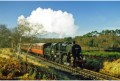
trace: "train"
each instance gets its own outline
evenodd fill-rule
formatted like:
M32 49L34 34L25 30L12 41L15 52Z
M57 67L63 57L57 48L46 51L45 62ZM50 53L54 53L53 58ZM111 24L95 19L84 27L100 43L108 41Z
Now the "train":
M57 43L40 43L28 44L30 43L23 44L21 45L21 49L25 51L28 51L29 48L29 52L30 52L37 55L41 56L49 60L59 63L71 66L73 66L73 59L71 50L73 45L71 42L61 42ZM81 58L80 56L81 60L80 58L79 62L77 62L77 66L82 65L83 68L85 61L82 56Z

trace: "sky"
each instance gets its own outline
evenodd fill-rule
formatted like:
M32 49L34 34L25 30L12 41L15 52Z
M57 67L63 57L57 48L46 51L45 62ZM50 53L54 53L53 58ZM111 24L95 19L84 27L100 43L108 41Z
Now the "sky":
M74 19L74 24L78 27L77 31L77 35L82 35L95 30L100 31L107 29L120 29L120 1L9 1L0 1L0 24L4 24L7 25L8 28L12 28L17 26L18 25L17 21L19 16L24 15L26 17L30 16L32 11L35 10L40 7L40 8L44 9L48 9L49 8L55 11L61 10L62 12L66 12L72 14L72 15Z

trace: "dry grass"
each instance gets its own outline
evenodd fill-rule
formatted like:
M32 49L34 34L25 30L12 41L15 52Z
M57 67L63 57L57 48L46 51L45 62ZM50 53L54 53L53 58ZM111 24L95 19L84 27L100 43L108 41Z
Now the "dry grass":
M18 56L20 56L19 60L16 56L19 54L15 53L12 53L9 48L3 48L5 49L0 49L0 79L13 79L16 75L13 74L22 72L21 67L22 67L21 62L25 62L26 61L26 57L25 54L21 54ZM34 57L33 56L34 59L29 58L29 57L28 55L27 62L29 63L39 67L47 68L47 66L41 63L40 64L37 60L33 60L36 58ZM26 78L27 74L26 76L27 73L22 76L25 77L21 79L28 79Z
M3 48L5 49L0 49L0 57L3 58L9 59L13 57L14 56L13 52L12 54L9 48Z
M48 68L48 66L44 64L39 62L36 60L35 59L37 58L33 57L32 58L34 59L29 58L29 54L27 57L27 62L37 66ZM20 57L24 60L22 61L26 61L26 57L25 54L21 54Z
M105 63L104 61L103 68L99 71L102 72L115 76L120 78L120 59L110 62L107 61Z
M3 48L5 49L0 49L0 58L10 59L11 58L16 58L14 57L18 55L18 54L18 53L13 54L10 50L9 48ZM47 66L41 63L40 63L37 61L30 58L28 57L30 56L27 57L28 63L32 63L32 64L42 67L46 67L47 69ZM22 59L24 61L26 61L26 57L25 54L20 54L22 55L19 55ZM33 57L31 57L35 59L37 58Z

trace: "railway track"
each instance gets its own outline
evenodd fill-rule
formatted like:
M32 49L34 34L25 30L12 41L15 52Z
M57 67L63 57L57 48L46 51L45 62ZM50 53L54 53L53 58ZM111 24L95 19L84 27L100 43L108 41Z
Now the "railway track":
M94 80L120 80L120 79L109 75L103 74L96 72L86 69L84 69L69 67L69 66L58 63L48 60L42 57L38 57L38 58L47 62L51 64L52 65L57 66L62 69L63 69L72 73L76 73L78 75L83 76L81 77L88 78Z

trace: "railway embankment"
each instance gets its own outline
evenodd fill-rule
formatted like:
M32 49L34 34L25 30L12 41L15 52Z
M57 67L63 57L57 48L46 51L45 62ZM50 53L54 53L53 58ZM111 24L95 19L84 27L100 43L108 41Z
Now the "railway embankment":
M89 79L91 78L86 78L82 76L81 76L78 74L77 74L74 72L70 70L64 68L63 66L61 67L53 63L48 61L49 60L46 61L42 59L41 58L40 56L36 56L36 53L35 55L30 53L27 55L27 58L30 59L30 61L28 60L28 63L31 63L37 66L39 63L43 65L41 66L46 66L43 68L45 68L50 71L47 72L50 72L56 76L56 78L54 79L59 80L78 80ZM26 53L25 52L20 55L19 56L23 58L25 62L26 60ZM39 67L37 68L42 68L40 67Z
M1 49L0 52L0 79L3 80L69 80L82 79L82 78L75 76L72 75L68 72L63 71L59 69L56 69L49 66L51 65L39 59L35 58L35 57L28 54L27 56L27 60L26 57L26 53L21 53L18 57L18 54L16 53L12 53L10 49Z

